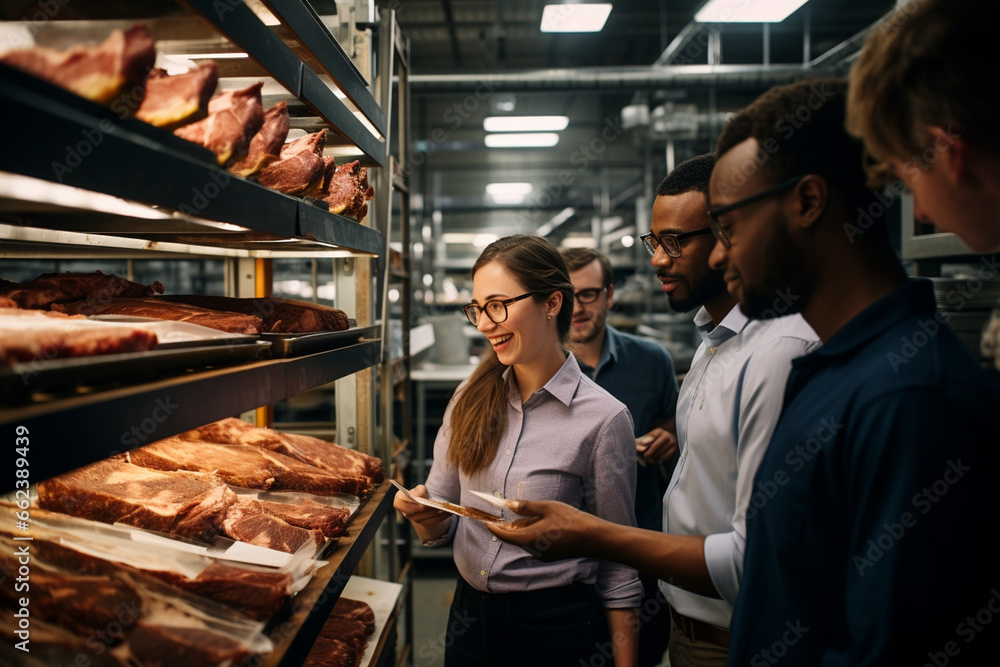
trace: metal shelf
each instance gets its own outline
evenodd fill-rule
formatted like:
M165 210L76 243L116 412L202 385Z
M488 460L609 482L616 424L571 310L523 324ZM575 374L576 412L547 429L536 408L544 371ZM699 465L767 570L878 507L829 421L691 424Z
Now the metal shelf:
M157 381L18 407L5 407L0 418L0 426L27 426L33 443L58 450L58 455L32 458L32 479L45 479L138 446L192 429L207 423L275 402L374 365L378 361L381 341L375 340L297 358L269 360L232 367L190 373ZM5 481L1 489L9 491Z
M370 159L380 166L384 164L384 143L376 136L338 100L335 94L312 70L307 68L296 54L247 6L241 3L226 3L222 6L215 0L184 0L263 67L280 83L325 120ZM353 80L345 70L353 67L343 50L334 47L335 43L321 24L317 26L302 3L295 0L287 0L282 3L282 15L292 16L296 22L288 26L297 33L300 43L312 52L336 81L345 83L350 91L344 90L373 121L377 131L384 134L384 117L380 118L371 109L376 106L371 93L363 94L359 86L360 74ZM298 33L298 28L305 29L305 34Z
M388 482L383 482L360 509L350 524L350 528L361 525L360 531L351 531L351 535L340 539L333 551L323 558L329 562L317 572L303 590L292 599L292 611L287 618L277 617L269 624L272 629L270 635L276 648L259 663L264 667L290 667L302 665L347 582L351 577L363 554L373 539L379 526L392 508L392 501L396 491Z
M0 66L0 102L14 127L45 127L45 132L14 132L0 155L0 171L26 176L52 188L70 186L89 193L104 194L159 208L149 211L133 204L131 212L119 216L118 223L129 237L172 233L170 222L189 225L224 223L237 226L226 231L253 231L269 235L271 240L300 238L377 255L382 252L383 243L379 232L305 202L232 175L217 166L213 157L206 160L197 146L177 144L177 137L132 119L120 120L106 109L20 72ZM3 187L3 210L20 214L23 221L42 220L65 200L45 193L17 195L21 188ZM117 213L106 204L84 201L71 207L89 213ZM121 225L122 218L133 218L132 225ZM226 243L210 236L204 243ZM98 226L84 231L102 231L99 222ZM197 239L197 232L189 232L188 237ZM217 224L210 231L220 233Z

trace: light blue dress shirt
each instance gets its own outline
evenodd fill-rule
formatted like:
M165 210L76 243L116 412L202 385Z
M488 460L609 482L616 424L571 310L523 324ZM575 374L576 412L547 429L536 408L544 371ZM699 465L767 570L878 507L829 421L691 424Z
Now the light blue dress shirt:
M785 387L793 359L802 356L818 346L818 337L799 315L770 320L749 320L736 305L716 327L704 307L699 310L694 320L702 340L680 389L677 408L677 433L681 454L664 498L663 531L674 534L707 536L704 551L709 574L722 599L699 595L660 581L660 587L671 606L682 615L728 629L741 578L746 531L746 510L751 495L754 476L780 415Z

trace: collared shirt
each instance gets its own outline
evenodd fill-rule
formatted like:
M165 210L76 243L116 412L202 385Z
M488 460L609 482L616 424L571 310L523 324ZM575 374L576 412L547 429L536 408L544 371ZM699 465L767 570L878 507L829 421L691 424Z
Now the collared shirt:
M757 474L748 525L744 582L734 614L731 665L764 664L763 654L780 645L784 662L797 665L853 665L994 664L996 660L1000 580L996 570L998 445L997 426L1000 399L985 374L937 314L930 281L912 280L857 315L815 353L795 361L788 384L782 416ZM984 609L991 609L992 622L984 627ZM980 651L989 655L984 661L973 653Z
M580 361L581 369L601 386L626 405L633 419L635 436L639 437L649 432L656 422L674 417L678 390L672 359L665 349L656 343L620 332L610 326L606 326L601 356L595 369ZM637 467L636 514L638 527L659 531L662 521L662 509L659 465L646 465Z
M454 398L448 405L434 445L434 462L426 483L430 497L494 512L498 509L468 492L474 490L510 499L537 500L559 500L613 522L635 527L635 446L631 419L624 405L584 375L571 352L560 369L543 387L522 403L510 367L505 372L508 389L508 422L494 459L487 468L470 476L462 473L446 459L451 437L450 421ZM577 582L594 583L606 608L637 607L642 589L635 570L619 564L579 557L545 564L520 547L498 540L478 521L454 516L447 536L428 545L442 544L454 536L454 560L463 578L476 589L496 594L557 587ZM503 510L504 519L518 518L509 511Z
M751 495L753 477L780 414L783 393L793 358L800 357L818 345L818 337L799 315L764 321L750 320L735 306L716 327L703 307L694 319L703 340L681 387L677 410L678 438L681 454L664 498L663 529L667 533L707 536L704 552L709 574L722 599L709 598L662 582L660 586L669 603L682 615L728 629L732 611L741 582L747 504Z

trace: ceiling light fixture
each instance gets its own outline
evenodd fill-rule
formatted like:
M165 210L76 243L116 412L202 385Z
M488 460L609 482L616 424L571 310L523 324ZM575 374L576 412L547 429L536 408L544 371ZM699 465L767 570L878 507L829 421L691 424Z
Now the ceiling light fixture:
M612 8L612 3L602 3L598 4L549 4L544 6L540 28L541 32L555 33L598 32L603 28Z
M553 132L539 132L537 133L522 133L488 134L485 137L485 145L490 148L510 148L533 147L551 147L556 145L559 140L559 135Z
M526 198L526 194L514 193L508 194L494 194L490 196L495 204L522 204Z
M777 23L782 21L806 3L808 0L709 0L695 15L695 21L703 23Z
M492 116L484 119L483 127L486 132L520 132L543 131L563 131L568 125L570 119L566 116Z
M488 194L493 195L506 195L511 194L526 195L533 190L532 184L527 182L496 182L487 184L485 189Z

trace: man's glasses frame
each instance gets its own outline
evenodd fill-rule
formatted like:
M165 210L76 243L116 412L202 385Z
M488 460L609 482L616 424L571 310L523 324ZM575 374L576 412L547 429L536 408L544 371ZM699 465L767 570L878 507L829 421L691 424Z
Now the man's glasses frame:
M673 258L677 258L681 256L681 243L687 239L696 236L713 232L711 226L694 231L676 234L669 234L665 233L657 236L651 232L644 233L639 237L650 256L654 256L658 247L662 247L667 255Z
M599 288L588 288L575 292L574 298L582 304L590 304L595 302L603 292L607 291L607 286Z
M724 215L742 207L780 193L797 185L808 174L801 174L788 179L776 185L734 202L708 211L710 219L710 229L715 237L727 249L732 247L731 239L719 220L720 216Z
M531 291L518 296L505 299L492 299L487 301L481 306L474 303L464 306L462 310L470 323L474 326L478 326L479 314L484 312L488 319L496 324L500 324L506 321L508 317L508 306L513 303L534 295L543 293L545 292ZM491 315L491 310L495 311Z

